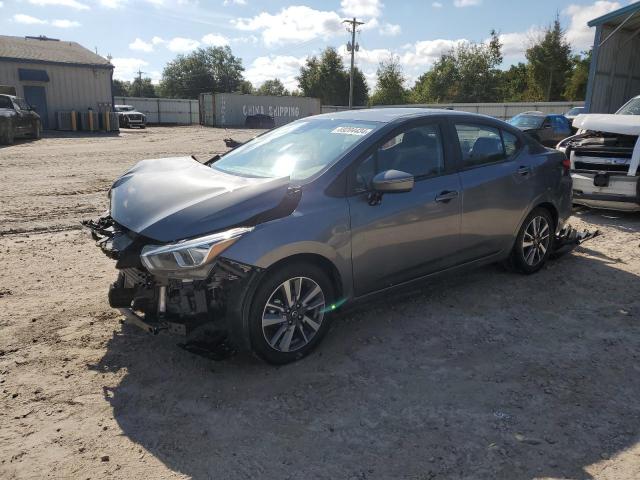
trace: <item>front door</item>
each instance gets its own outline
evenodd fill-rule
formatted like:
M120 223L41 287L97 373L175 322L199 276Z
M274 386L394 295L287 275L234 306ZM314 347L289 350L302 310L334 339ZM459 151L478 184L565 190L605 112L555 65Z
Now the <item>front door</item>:
M530 178L535 174L530 158L526 153L517 136L507 131L492 126L465 122L455 125L462 158L460 176L462 187L462 211L460 245L465 261L471 261L489 256L500 252L513 245L513 236L533 197L533 183Z
M24 86L24 95L27 102L39 115L41 119L41 124L44 129L48 129L48 116L45 87L39 86Z
M355 169L353 194L349 198L352 235L352 258L355 295L359 296L443 269L456 263L460 222L461 205L459 176L450 167L440 124L435 121L398 129L390 135L361 160ZM386 194L377 202L373 202L369 187L372 179L377 173L394 169L414 175L415 183L413 190L405 193Z

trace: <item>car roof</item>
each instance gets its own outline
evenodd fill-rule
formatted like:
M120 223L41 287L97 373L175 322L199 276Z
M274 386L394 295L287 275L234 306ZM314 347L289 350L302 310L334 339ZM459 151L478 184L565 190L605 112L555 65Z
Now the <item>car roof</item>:
M466 112L443 109L422 108L412 107L391 107L387 108L366 108L327 113L315 116L314 118L326 118L350 120L372 121L385 123L389 123L396 120L404 118L415 118L439 115L482 116L475 114Z

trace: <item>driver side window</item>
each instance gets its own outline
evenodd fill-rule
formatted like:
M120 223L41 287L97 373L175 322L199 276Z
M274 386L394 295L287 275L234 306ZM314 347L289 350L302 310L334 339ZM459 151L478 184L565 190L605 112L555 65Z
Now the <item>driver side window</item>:
M416 180L439 175L444 172L444 158L441 132L438 125L425 125L407 129L386 140L371 154L362 161L356 170L356 190L361 191L368 190L375 175L381 172L389 170L397 170L408 173L414 176Z

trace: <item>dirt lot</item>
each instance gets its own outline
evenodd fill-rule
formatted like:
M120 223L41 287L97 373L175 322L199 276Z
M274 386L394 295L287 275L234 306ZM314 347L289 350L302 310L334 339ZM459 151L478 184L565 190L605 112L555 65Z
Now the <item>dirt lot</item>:
M152 478L429 479L640 478L640 215L578 211L572 221L577 226L602 229L603 234L530 278L491 267L429 283L340 316L316 354L296 364L277 369L241 355L218 363L179 349L176 339L166 336L151 337L119 321L118 315L107 306L106 291L114 276L113 265L78 228L78 221L101 212L106 206L105 190L116 176L142 158L195 154L200 159L224 150L223 136L245 139L251 132L155 127L111 137L47 138L0 149L0 259L0 478Z

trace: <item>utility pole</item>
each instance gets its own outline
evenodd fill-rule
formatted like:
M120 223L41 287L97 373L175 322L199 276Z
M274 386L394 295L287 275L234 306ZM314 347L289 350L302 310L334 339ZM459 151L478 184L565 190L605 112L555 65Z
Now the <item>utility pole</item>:
M139 83L138 88L138 97L142 97L142 74L147 72L142 72L139 67L138 76Z
M352 108L353 104L354 73L354 61L355 51L359 50L359 46L355 42L355 36L357 27L364 24L364 22L359 22L355 17L351 20L345 20L341 23L346 23L350 25L351 35L351 41L347 45L347 49L351 54L350 73L349 96L349 108Z

